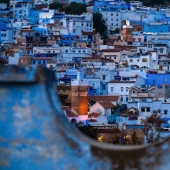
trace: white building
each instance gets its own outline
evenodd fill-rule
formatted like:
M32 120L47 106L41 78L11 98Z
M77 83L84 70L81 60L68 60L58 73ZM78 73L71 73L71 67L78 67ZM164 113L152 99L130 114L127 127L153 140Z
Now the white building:
M169 111L170 103L170 99L166 100L162 99L158 99L158 100L152 97L149 98L145 97L144 98L140 97L135 97L128 102L128 108L133 107L139 110L139 115L142 116L147 117L153 114L154 113L160 113L158 114L162 117L160 118L170 118L170 109Z
M92 14L87 13L85 14L84 14L81 16L74 17L74 15L70 15L72 16L68 15L66 17L67 21L69 24L68 23L70 33L74 35L76 35L81 36L82 34L82 32L93 32L93 27Z
M121 22L122 20L121 13L116 11L101 11L101 15L102 14L104 19L105 19L108 30L113 30L120 29L121 27Z
M62 61L65 62L71 61L75 60L73 61L77 60L75 59L80 60L84 57L91 57L92 52L91 48L84 47L86 48L81 47L77 47L63 46L62 49Z
M99 115L95 118L98 118L97 124L101 124L105 123L103 124L108 124L108 123L111 118L111 114L112 110L111 110L114 105L110 102L96 102L95 104L90 107L89 116L92 116L89 118L94 119L93 116L94 113L97 113L101 115L99 117Z
M122 104L126 104L128 102L129 90L130 87L134 86L135 82L136 81L123 81L113 80L109 82L108 85L108 95L119 95L120 97L120 103Z
M127 54L123 54L122 56L122 60L120 61L124 62L128 62L126 63L130 66L135 66L135 65L139 67L140 68L145 67L151 69L158 69L158 53L155 51L151 51L147 53L142 53L130 54L130 53L126 55Z

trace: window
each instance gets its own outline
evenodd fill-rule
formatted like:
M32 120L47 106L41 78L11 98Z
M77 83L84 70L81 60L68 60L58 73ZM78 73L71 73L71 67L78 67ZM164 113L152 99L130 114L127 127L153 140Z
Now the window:
M133 90L132 93L135 93L135 90Z
M161 89L163 87L160 85L158 85L158 88Z
M138 41L141 42L141 38L138 38Z
M94 44L94 48L97 48L97 44Z
M104 75L102 77L104 81L106 79L106 75Z
M68 53L68 50L65 50L66 53Z
M111 92L113 92L113 87L111 87Z
M139 62L139 59L137 59L137 62Z
M123 87L121 87L121 92L123 92Z
M148 48L152 48L152 44L148 44Z
M113 16L113 13L111 13L111 16Z
M123 97L122 95L120 100L123 101Z
M128 102L128 96L126 96L126 102Z
M150 112L150 108L146 108L146 111L149 112Z
M104 88L102 89L106 89L106 85L104 83L102 87Z
M141 112L145 112L145 108L142 107L141 110Z
M166 109L165 111L164 109L164 113L166 116L168 111Z
M130 59L130 62L133 62L133 59Z
M126 87L126 92L128 92L128 87Z
M77 30L73 29L73 33L77 32L75 31Z
M162 48L160 48L160 53L163 53L164 49Z

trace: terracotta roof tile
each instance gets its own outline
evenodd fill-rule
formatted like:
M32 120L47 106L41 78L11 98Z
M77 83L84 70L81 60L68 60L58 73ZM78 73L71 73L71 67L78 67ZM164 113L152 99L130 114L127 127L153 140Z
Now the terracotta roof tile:
M90 122L97 122L97 120L91 119L87 120Z
M99 32L82 32L83 35L95 35L99 34Z
M69 106L62 106L62 109L65 110L67 118L68 117L78 117L78 115L72 110L71 109Z
M101 101L107 101L114 102L118 102L119 98L119 96L88 96L88 100L93 100L98 102Z
M96 118L102 114L98 113L92 112L94 113L89 114L88 117L89 118L93 117Z
M31 60L53 60L53 57L32 57Z
M97 102L105 108L112 108L114 105L110 102Z
M113 80L108 83L135 83L135 81L121 81L117 80Z

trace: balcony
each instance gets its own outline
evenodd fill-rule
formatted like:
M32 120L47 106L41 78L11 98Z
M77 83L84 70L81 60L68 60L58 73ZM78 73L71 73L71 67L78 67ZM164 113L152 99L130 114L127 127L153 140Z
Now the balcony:
M0 81L0 109L1 107L0 118L0 169L48 169L52 170L73 169L96 169L109 170L113 169L117 170L132 169L143 169L147 170L156 169L167 169L170 165L168 160L170 152L170 138L169 138L162 142L153 145L141 146L122 146L109 144L99 143L84 136L68 122L62 110L57 96L55 92L56 84L54 72L42 68L20 67L4 67L0 66L0 72L1 76Z

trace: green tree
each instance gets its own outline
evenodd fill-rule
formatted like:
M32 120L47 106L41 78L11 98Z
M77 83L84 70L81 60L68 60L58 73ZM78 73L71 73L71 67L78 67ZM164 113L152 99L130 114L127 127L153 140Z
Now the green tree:
M94 31L101 32L99 33L103 36L107 35L107 28L105 19L104 19L102 14L100 13L94 13L93 16L93 28L96 30Z
M91 106L96 103L96 101L92 99L88 101L88 105Z
M63 8L63 12L64 10L66 14L80 15L84 13L82 12L87 12L86 8L87 6L87 5L83 3L71 2L72 3L65 5Z
M120 29L116 28L116 30L112 31L114 30L110 30L110 34L118 34L120 31Z
M147 143L154 143L159 141L160 139L161 127L161 125L163 122L160 117L156 114L153 114L145 120L143 120L144 126L144 133L146 137Z
M63 11L62 7L63 9L63 5L62 4L58 2L53 2L55 3L51 3L49 6L49 9L56 9L61 12Z
M111 108L111 113L113 114L117 113L116 112L120 107L121 106L117 103L116 105Z

